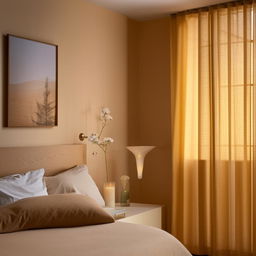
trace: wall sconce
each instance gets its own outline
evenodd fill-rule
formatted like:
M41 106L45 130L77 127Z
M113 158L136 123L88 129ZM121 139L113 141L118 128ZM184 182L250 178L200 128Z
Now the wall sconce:
M83 133L80 133L79 136L79 140L82 141L83 141L89 137L87 136Z
M137 171L138 179L142 179L144 163L144 159L148 152L149 152L156 147L154 146L128 146L127 149L133 153L135 157L136 161Z

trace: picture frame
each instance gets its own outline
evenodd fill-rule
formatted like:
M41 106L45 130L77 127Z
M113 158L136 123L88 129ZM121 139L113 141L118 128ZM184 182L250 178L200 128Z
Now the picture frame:
M53 127L58 125L58 47L57 45L8 34L7 37L7 127Z

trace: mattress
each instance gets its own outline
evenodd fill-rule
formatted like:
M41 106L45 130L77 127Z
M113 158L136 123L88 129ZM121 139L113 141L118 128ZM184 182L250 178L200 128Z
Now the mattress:
M168 233L162 230L152 227L142 225L120 222L117 222L108 224L67 228L58 228L31 230L2 234L0 234L0 255L3 256L87 256L102 256L106 255L111 256L192 256L185 247L176 239Z

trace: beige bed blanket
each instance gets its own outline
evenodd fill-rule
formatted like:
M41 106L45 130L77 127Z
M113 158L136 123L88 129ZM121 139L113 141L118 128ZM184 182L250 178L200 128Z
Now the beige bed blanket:
M0 234L0 255L3 256L106 256L192 256L180 242L168 233L156 228L141 225L119 222L115 223L81 227L51 229L31 230L4 234Z

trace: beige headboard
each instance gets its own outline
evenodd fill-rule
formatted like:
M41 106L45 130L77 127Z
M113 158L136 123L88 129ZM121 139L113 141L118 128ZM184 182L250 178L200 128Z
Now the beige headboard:
M53 175L59 172L70 168L76 165L86 163L86 146L81 144L73 144L71 145L58 145L48 146L26 147L0 147L0 177L16 173L20 173L40 168L44 168L46 172L46 175Z

